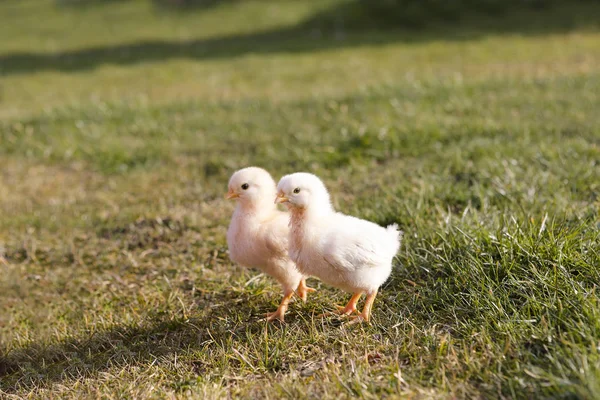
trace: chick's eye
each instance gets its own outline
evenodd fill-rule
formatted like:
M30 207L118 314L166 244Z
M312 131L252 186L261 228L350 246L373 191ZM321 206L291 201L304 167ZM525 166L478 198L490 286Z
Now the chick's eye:
M243 190L247 190L249 188L249 184L247 183L245 183L241 185L241 187Z
M300 188L295 188L293 191L294 194L298 194L300 192Z

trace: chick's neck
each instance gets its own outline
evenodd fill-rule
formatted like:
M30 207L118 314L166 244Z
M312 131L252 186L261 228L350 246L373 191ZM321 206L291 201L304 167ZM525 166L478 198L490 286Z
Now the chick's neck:
M296 221L305 220L314 220L322 218L335 212L329 203L327 203L320 206L302 207L291 207L290 210L293 216Z
M240 215L244 215L250 217L254 217L259 218L264 216L268 216L276 211L276 207L273 202L266 199L259 201L239 201L234 212Z

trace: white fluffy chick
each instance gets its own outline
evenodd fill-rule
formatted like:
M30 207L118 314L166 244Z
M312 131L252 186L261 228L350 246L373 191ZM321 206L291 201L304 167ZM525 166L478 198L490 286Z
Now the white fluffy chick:
M336 212L331 205L329 194L324 184L317 176L307 173L295 173L283 177L278 184L275 203L285 203L291 212L290 226L291 224L289 250L291 258L303 274L317 277L326 283L353 294L346 307L339 307L340 314L349 315L357 311L356 305L362 294L366 292L366 301L362 312L352 322L369 321L373 304L379 288L390 276L393 259L399 249L402 235L396 224L384 228L374 223Z
M283 322L289 302L295 292L305 302L308 293L315 290L306 286L305 279L288 256L289 214L278 210L273 202L276 192L275 182L266 170L256 167L248 167L235 172L230 179L226 199L237 199L237 204L228 229L227 236L230 258L235 262L248 267L255 267L275 278L283 286L284 296L278 308L275 312L267 314L267 320L271 321L277 319Z

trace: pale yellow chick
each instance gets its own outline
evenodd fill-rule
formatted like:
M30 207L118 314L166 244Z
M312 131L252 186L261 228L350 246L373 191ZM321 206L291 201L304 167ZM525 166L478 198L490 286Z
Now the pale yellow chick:
M288 256L289 214L278 210L273 202L276 194L275 182L266 170L256 167L248 167L235 172L230 179L226 199L237 199L237 204L231 220L227 234L227 239L230 257L233 261L247 267L254 267L266 273L276 279L283 286L284 296L276 312L267 314L267 320L271 321L276 319L283 321L290 300L295 291L302 300L306 301L308 293L315 290L306 286L305 279Z
M356 317L355 322L369 321L373 304L379 288L389 278L392 268L393 259L399 249L402 235L395 223L385 228L371 222L336 212L331 205L329 194L324 184L317 176L307 173L296 173L282 177L278 185L277 202L285 203L291 211L290 256L302 273L308 276L316 276L324 282L353 294L347 306L339 310L343 314L348 315L357 311L356 305L362 294L366 294L365 305L362 312Z

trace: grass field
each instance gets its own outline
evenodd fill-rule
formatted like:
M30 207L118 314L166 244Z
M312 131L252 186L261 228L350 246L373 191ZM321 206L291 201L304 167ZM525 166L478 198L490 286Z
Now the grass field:
M182 10L161 8L145 0L74 3L37 0L0 1L0 398L348 398L600 398L600 3L591 1L491 16L467 14L458 22L434 18L417 27L390 29L361 18L348 0L244 0ZM391 279L382 287L370 325L348 326L339 318L319 319L317 315L350 297L311 278L318 291L306 304L292 301L286 324L268 324L260 319L280 301L280 288L267 277L231 264L224 235L234 206L223 199L229 175L240 166L261 165L278 177L297 170L313 171L324 179L339 210L384 224L396 221L406 233Z

